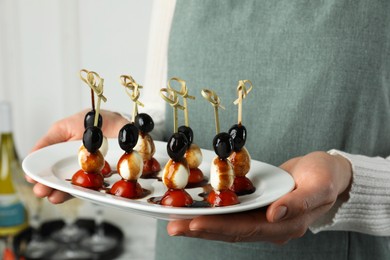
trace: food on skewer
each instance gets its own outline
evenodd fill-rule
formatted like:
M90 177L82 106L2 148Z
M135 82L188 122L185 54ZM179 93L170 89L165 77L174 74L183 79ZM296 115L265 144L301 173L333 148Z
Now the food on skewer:
M161 97L172 106L174 115L173 126L174 132L169 139L167 143L167 153L171 159L166 164L163 171L162 181L168 189L167 191L161 199L160 204L165 206L180 207L188 206L192 205L193 201L192 197L185 191L185 187L187 186L190 172L187 161L184 157L185 154L189 145L187 138L183 133L178 132L177 122L178 120L177 113L177 109L185 109L179 103L176 92L169 88L161 88L160 93Z
M121 148L125 153L121 157L118 162L117 166L117 170L122 179L113 184L110 190L110 194L127 198L132 199L141 198L143 195L143 190L141 186L138 182L138 180L142 173L143 165L143 160L141 156L134 148L138 140L138 128L134 124L130 123L122 127L119 133L118 137L118 141Z
M155 145L153 140L149 133L153 130L154 126L153 119L148 114L144 113L139 113L135 118L135 125L139 130L139 134L138 141L134 149L138 151L138 153L142 156L143 160L143 169L141 177L146 178L151 177L155 177L161 169L160 163L153 157L155 153Z
M234 176L233 167L231 163L228 159L233 150L233 139L230 134L224 132L220 133L218 113L218 107L221 107L219 98L214 91L204 89L202 92L202 96L208 100L213 105L215 114L216 134L213 140L213 146L214 150L217 155L212 162L210 172L210 183L213 189L210 192L207 197L207 202L216 207L235 205L240 203L236 194L230 189L234 180Z
M189 174L189 167L187 162L184 156L188 146L188 141L184 134L180 133L174 133L168 141L167 146L167 152L171 159L167 163L164 168L162 180L165 185L168 189L161 199L160 204L166 206L178 207L182 207L189 206L193 204L193 200L191 196L184 190L188 182Z
M187 150L184 156L187 160L190 170L190 176L188 182L188 186L193 186L202 183L204 180L204 176L202 171L198 168L202 162L203 158L201 150L197 144L193 143L194 135L192 130L189 124L189 117L187 99L195 99L195 97L188 94L188 89L185 81L176 77L172 77L168 82L168 89L169 89L182 97L183 101L184 113L185 125L183 125L178 128L178 132L183 133L186 137L189 143ZM172 87L171 83L175 81L180 84L180 90L176 90Z
M238 124L233 125L229 130L229 134L232 136L234 143L234 150L228 159L229 159L233 166L234 172L235 177L234 182L231 188L236 194L241 195L250 194L254 192L255 188L250 179L249 180L246 176L250 169L251 157L248 151L244 146L246 142L247 135L247 131L244 125L242 125L242 103L247 94L251 91L252 87L252 83L248 80L240 80L237 88L238 98L233 104L238 104ZM246 87L246 83L250 86L248 90Z
M203 172L199 169L199 167L202 163L203 157L201 150L199 146L192 142L193 138L193 132L191 128L186 126L181 126L178 128L178 132L183 133L186 137L189 143L189 145L186 152L185 153L184 157L185 157L188 163L190 171L190 174L188 182L189 185L200 183L204 180L204 176Z
M94 125L94 118L96 113L95 109L94 109L90 111L85 115L84 124L85 129L89 127ZM101 171L102 175L106 178L111 176L113 172L110 165L105 159L105 163L103 168ZM108 142L107 138L103 135L103 141L101 146L98 150L102 153L103 157L105 157L108 151ZM101 129L102 128L103 120L101 114L99 114L98 119L97 127Z
M251 157L248 151L244 146L246 139L246 129L243 125L235 124L230 128L229 133L232 136L234 144L234 150L228 159L232 163L235 177L234 182L231 188L236 194L241 195L250 194L254 192L255 188L250 179L245 176L249 172L250 168Z
M83 143L80 148L78 154L78 160L81 170L78 171L72 176L71 183L78 186L96 190L103 188L104 182L102 171L106 163L103 154L100 149L101 148L105 138L103 135L101 128L102 124L102 119L99 113L101 100L106 101L106 99L103 94L103 83L104 81L96 72L84 70L80 70L80 75L81 79L88 84L91 89L92 111L88 112L85 117L84 122L85 130L83 134ZM97 107L95 110L94 97L95 92L98 95L98 102ZM86 73L86 78L82 77L82 73ZM108 148L103 147L103 152Z
M72 184L88 188L97 190L103 187L104 181L101 171L103 169L105 161L103 156L99 149L103 141L103 135L100 128L93 126L91 126L84 130L83 139L83 144L80 148L78 154L78 160L81 170L77 171L72 177L71 182Z
M234 179L234 175L233 168L229 160L227 159L231 153L233 149L233 141L231 137L228 133L223 132L218 134L214 137L213 144L214 150L217 155L213 160L211 165L210 174L210 183L213 189L208 195L207 200L211 205L216 206L228 206L232 205L239 204L238 196L230 189L233 183Z
M139 135L138 142L134 148L135 150L139 152L143 159L143 165L142 178L149 178L156 177L161 168L159 163L153 156L155 152L155 146L152 137L148 134L154 129L154 123L152 118L148 114L144 113L138 113L138 106L144 106L138 99L140 95L139 89L144 88L136 82L131 76L127 75L121 75L120 79L122 84L125 88L126 93L130 98L133 102L133 111L132 118L135 125L139 130Z

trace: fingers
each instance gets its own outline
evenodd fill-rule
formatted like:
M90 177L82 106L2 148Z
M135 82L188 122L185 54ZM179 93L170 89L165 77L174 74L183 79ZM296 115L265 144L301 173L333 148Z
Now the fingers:
M34 194L38 197L42 198L47 197L50 202L54 204L57 204L62 203L71 198L73 197L69 194L65 193L61 191L55 190L40 183L36 183L33 188Z
M32 184L38 183L37 182L27 175L25 175L25 177L26 181Z
M119 114L118 113L102 110L101 113L105 122L102 129L105 136L110 137L117 137L118 132L125 124L130 123L130 122Z
M337 198L339 187L337 173L335 165L335 158L324 152L314 152L305 156L292 159L280 166L282 168L290 173L294 179L296 185L295 190L287 194L270 205L267 211L267 220L274 223L280 221L293 218L304 215L319 207L333 205Z
M33 188L34 194L38 197L42 198L47 197L53 192L53 189L44 185L40 183L36 183Z
M73 140L81 139L84 129L83 119L86 111L82 111L77 113L67 118L62 119L58 121L51 126L48 131L42 138L38 140L34 147L32 148L32 152L47 146L66 141Z
M306 221L302 221L298 219L284 221L280 223L270 223L266 220L265 215L262 209L235 214L207 216L202 216L195 218L192 220L180 220L170 222L167 227L168 234L172 236L182 236L229 242L244 242L265 241L280 244L286 243L288 241L293 238L302 236L307 231Z
M31 152L33 152L42 148L48 146L58 143L56 140L58 139L55 139L51 136L45 135L47 136L45 136L39 140L37 142L31 150Z
M81 139L84 131L84 126L83 122L85 114L87 111L86 109L67 118L61 120L53 124L47 133L38 141L32 149L32 152L47 146L62 142ZM119 114L109 111L101 110L100 112L104 118L103 131L106 137L116 137L119 130L122 126L129 122Z
M190 232L180 234L180 236L184 236L189 237L202 239L219 241L228 242L232 242L230 243L237 242L241 242L245 241L239 236L225 235L226 234L216 233L212 233L205 231L188 231Z
M48 199L51 203L56 204L62 203L72 198L73 198L70 194L62 192L62 191L57 190L53 190L53 191L48 197Z
M168 222L167 231L170 236L183 236L190 231L189 226L192 220L177 220L175 221Z
M260 227L262 222L265 222L265 217L262 210L257 210L243 213L223 215L200 216L191 220L182 220L172 221L168 224L167 229L168 234L172 236L183 236L194 237L212 240L217 240L229 242L248 241L255 241L259 239L260 230L256 227Z
M256 231L253 227L253 225L248 225L248 221L243 219L244 215L236 214L229 215L204 216L198 217L192 220L179 220L170 222L167 227L168 234L172 236L180 236L193 237L211 240L215 240L229 242L250 241ZM257 218L253 224L260 222L260 218Z
M278 200L271 204L268 208L266 215L268 221L274 223L304 215L310 212L319 207L324 206L332 206L336 199L336 196L332 196L325 190L321 191L319 188L315 194L311 188L297 188L297 189L287 194Z
M280 199L270 205L267 211L266 215L269 222L274 223L282 221L286 219L290 219L303 214L309 211L313 205L311 205L304 194L299 190L295 190Z
M192 231L206 231L210 233L223 234L227 236L232 236L249 237L257 232L257 231L253 224L259 223L265 220L264 215L265 214L261 214L259 210L254 211L249 211L244 213L223 215L201 216L195 219L190 223L189 228ZM248 225L248 223L252 223L252 225Z
M295 183L295 190L285 195L270 205L265 212L261 210L256 210L234 214L225 215L203 216L197 217L190 221L188 220L170 222L167 228L169 235L180 235L199 238L232 242L243 241L266 241L281 244L288 242L291 239L300 237L304 235L308 228L313 222L330 209L336 200L339 192L338 188L340 180L338 176L340 172L336 166L335 159L323 152L314 152L305 156L292 159L281 165L281 168L290 173L294 179ZM348 171L348 167L342 166L343 171Z
M54 124L49 130L46 135L45 135L40 139L36 142L35 146L32 148L31 152L35 151L47 146L66 141L69 139L69 135L66 131L65 133L58 124Z

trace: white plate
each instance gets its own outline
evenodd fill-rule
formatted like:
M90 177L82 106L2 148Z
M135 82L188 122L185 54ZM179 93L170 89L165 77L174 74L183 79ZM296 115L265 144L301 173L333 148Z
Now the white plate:
M139 182L142 187L151 191L151 195L141 199L131 200L73 185L68 181L79 168L77 156L81 141L70 141L72 142L61 143L46 147L27 156L23 162L23 168L26 174L36 181L53 188L59 190L69 193L76 197L90 201L102 205L109 206L160 219L172 220L173 219L189 219L201 215L223 214L246 211L268 205L290 191L294 188L294 182L292 178L288 173L277 167L264 163L258 161L252 160L251 165L251 169L247 176L252 182L257 190L252 194L239 197L240 204L231 206L222 207L200 208L188 208L170 207L153 204L148 202L148 198L161 196L165 193L166 188L162 182L155 179L140 179ZM115 170L117 161L124 152L120 148L116 139L109 139L109 151L105 158L110 164ZM162 169L169 158L166 152L166 143L155 141L156 149L156 154L153 156L160 162ZM203 162L199 167L207 177L209 176L210 162L215 156L214 152L206 150L202 150L203 156ZM203 200L197 195L204 191L202 188L186 189L195 200ZM105 180L111 185L121 177L117 174Z

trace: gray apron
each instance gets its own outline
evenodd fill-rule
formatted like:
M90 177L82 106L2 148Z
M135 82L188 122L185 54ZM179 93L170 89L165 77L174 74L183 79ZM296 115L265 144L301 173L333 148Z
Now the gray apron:
M237 96L236 89L238 80L249 79L253 82L254 88L244 101L243 122L248 132L247 148L254 159L277 165L293 157L317 150L339 149L351 153L364 154L370 156L388 156L390 152L390 1L302 1L298 0L268 1L201 0L185 1L178 0L171 31L168 60L168 77L180 77L186 80L191 95L196 95L196 101L190 101L189 118L195 135L194 142L206 149L212 149L212 139L215 134L213 108L200 94L201 88L208 88L217 92L227 110L220 110L221 131L226 131L237 122L237 107L233 103ZM295 239L282 247L268 243L226 243L179 237L169 237L166 233L166 222L159 222L156 255L158 259L390 259L390 237L378 237L352 232L321 232L315 235L308 231L301 239ZM169 107L167 111L167 130L172 132L172 111ZM179 125L185 122L181 115Z

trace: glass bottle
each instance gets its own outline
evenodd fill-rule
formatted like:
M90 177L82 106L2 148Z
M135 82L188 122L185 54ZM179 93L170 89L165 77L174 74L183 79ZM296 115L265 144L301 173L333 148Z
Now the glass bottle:
M13 236L17 234L28 226L28 219L27 212L17 192L17 182L25 182L24 176L16 150L12 130L12 117L10 104L6 102L0 102L0 237Z

